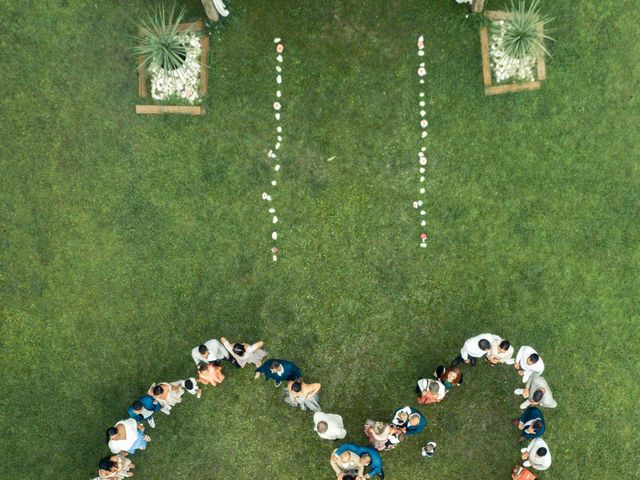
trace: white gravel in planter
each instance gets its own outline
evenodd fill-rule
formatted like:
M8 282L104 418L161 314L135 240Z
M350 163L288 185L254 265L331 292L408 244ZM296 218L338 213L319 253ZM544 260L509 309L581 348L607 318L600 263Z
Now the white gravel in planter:
M507 27L503 19L493 24L500 27L499 32L493 33L490 29L489 38L489 46L490 66L497 83L508 83L528 81L535 81L535 72L538 59L534 56L527 57L522 60L516 59L507 55L502 48L502 44Z
M201 67L200 63L201 47L200 37L195 33L188 33L183 35L186 52L186 59L182 66L174 70L168 70L158 67L150 69L151 95L155 100L166 100L172 98L178 98L193 104L199 99L200 73Z

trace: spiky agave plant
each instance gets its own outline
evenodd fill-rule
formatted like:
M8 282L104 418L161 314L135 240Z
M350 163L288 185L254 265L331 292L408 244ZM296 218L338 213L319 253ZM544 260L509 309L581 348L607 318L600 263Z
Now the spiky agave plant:
M538 10L539 0L532 0L528 8L524 0L520 0L517 4L512 0L510 11L513 17L504 23L502 47L505 53L510 57L518 60L522 60L528 57L536 57L542 52L550 55L544 44L544 39L555 40L543 33L543 27L554 19L546 15L541 15ZM499 31L501 26L497 26Z
M131 49L133 53L142 57L142 66L147 74L160 68L168 70L175 70L182 65L186 57L186 48L183 42L184 34L189 33L192 29L180 30L178 27L185 15L184 7L176 15L175 4L168 13L164 6L160 3L149 17L138 24L139 34L134 36L137 42L136 46Z

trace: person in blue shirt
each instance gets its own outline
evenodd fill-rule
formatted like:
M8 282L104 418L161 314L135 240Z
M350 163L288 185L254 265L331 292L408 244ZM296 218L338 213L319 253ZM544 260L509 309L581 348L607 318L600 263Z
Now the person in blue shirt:
M369 471L365 476L365 478L372 478L377 475L382 479L384 479L383 466L381 456L374 448L348 443L343 443L338 448L335 453L339 457L343 452L348 451L353 452L365 461L365 466L369 466Z
M521 443L525 439L533 439L542 436L545 431L545 424L543 414L539 408L530 406L526 409L521 417L514 421L521 433L519 440Z
M407 435L414 435L422 432L425 428L427 424L427 421L424 415L415 409L409 406L397 409L394 413L394 417L391 423L392 425L404 430Z
M158 401L149 395L145 395L136 400L128 409L128 415L139 423L142 423L145 419L151 428L155 428L155 423L153 416L161 407Z
M294 381L300 379L302 376L300 369L294 364L285 360L273 359L269 359L261 366L255 370L255 379L259 378L261 374L264 374L267 382L272 379L275 381L275 386L278 387L284 381Z

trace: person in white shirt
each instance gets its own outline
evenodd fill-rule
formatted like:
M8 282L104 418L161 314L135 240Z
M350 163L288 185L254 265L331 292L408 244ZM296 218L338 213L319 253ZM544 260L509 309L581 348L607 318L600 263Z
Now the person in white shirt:
M532 374L536 373L542 375L545 367L542 359L536 351L531 346L522 346L519 350L516 356L516 360L514 366L518 371L518 374L523 377L523 383L527 383Z
M452 366L456 366L463 362L466 364L470 364L475 367L478 359L484 357L490 352L492 343L501 337L489 333L485 333L471 338L466 341L460 351L460 355L452 362Z
M550 387L544 378L534 372L530 377L524 389L517 389L513 391L517 395L521 395L526 399L520 406L521 409L525 409L529 406L543 407L548 408L553 408L557 407L557 403L554 399Z
M524 461L522 466L526 467L531 467L537 470L543 471L548 469L552 462L551 455L547 443L541 438L533 439L526 448L521 449L521 457Z
M344 429L342 417L336 414L329 414L322 412L315 412L313 418L315 426L314 429L322 439L332 440L343 439L346 435L346 430Z
M514 353L514 349L508 340L497 337L491 344L491 349L487 356L488 363L493 366L502 363L511 365L515 363L513 357Z
M203 344L192 349L192 357L197 366L202 363L214 363L218 365L222 359L229 359L229 353L219 341L215 339L211 339Z
M191 377L191 378L184 380L180 381L181 384L185 391L189 393L199 399L201 396L202 391L199 387L195 378Z

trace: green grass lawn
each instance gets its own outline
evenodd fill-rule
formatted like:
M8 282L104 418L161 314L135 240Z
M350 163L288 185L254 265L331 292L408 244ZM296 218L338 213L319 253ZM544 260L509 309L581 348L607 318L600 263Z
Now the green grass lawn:
M349 440L362 442L361 426L366 418L389 419L394 408L414 403L414 381L451 358L467 337L488 331L534 346L543 356L559 408L545 412L553 463L544 480L639 478L637 459L640 261L639 82L638 7L634 0L543 0L542 9L556 18L546 81L542 91L495 97L483 96L477 20L452 0L230 1L232 16L212 30L210 84L206 117L138 117L133 112L137 90L135 63L127 53L136 20L152 2L0 1L0 383L1 479L90 479L106 450L104 430L126 415L126 407L154 381L172 381L194 374L189 349L212 336L265 341L271 354L297 362L308 381L321 381L323 409L344 415ZM187 397L170 417L159 416L150 449L135 456L139 479L332 479L328 458L334 445L314 436L311 415L284 405L280 391L253 380L251 370L230 371L222 388L206 390L200 402ZM428 431L383 455L387 479L505 479L519 457L517 435L509 421L518 414L517 378L511 368L483 368L468 373L464 386L438 405L425 408ZM282 254L277 264L270 259L270 217L260 196L272 178L266 153L273 141L274 39L277 35L285 39L282 169L274 196ZM426 250L418 248L418 216L410 203L417 198L418 98L416 39L425 34L429 130L426 205L430 243ZM426 462L418 451L427 440L439 442L438 456ZM198 0L188 1L190 19L202 15Z

